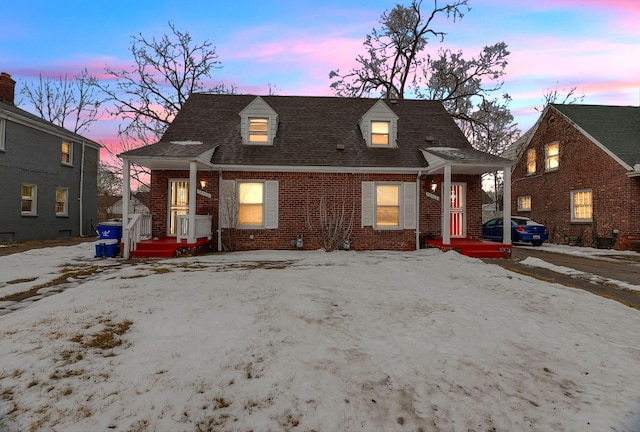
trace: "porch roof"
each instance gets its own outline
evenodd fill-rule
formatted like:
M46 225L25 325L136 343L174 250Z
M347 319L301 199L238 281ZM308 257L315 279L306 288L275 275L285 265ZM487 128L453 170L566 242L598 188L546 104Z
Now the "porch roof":
M425 171L426 174L439 174L444 171L444 167L448 165L452 167L452 172L456 174L481 174L505 169L513 164L511 160L479 151L473 148L428 147L420 149L428 165Z

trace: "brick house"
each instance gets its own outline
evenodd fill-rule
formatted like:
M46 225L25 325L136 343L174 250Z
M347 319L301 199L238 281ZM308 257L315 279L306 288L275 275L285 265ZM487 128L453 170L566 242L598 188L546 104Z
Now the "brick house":
M218 250L350 248L360 250L409 250L419 248L424 239L441 238L447 244L454 238L481 239L482 201L481 174L510 166L510 161L474 150L440 102L420 100L390 100L317 97L193 94L158 143L121 154L126 175L132 162L151 169L151 235L155 238L176 237L178 241L194 242L204 234L211 233L213 247ZM440 200L441 190L448 190L452 200ZM133 226L130 220L124 230L124 237ZM124 193L130 188L125 174Z
M512 206L516 214L529 217L547 226L551 243L628 249L637 248L640 235L640 108L631 106L568 105L551 104L546 107L536 124L521 142L510 150L515 157L512 175Z
M8 73L2 72L0 76L0 196L2 200L0 207L0 243L55 239L82 236L95 236L95 225L97 221L97 173L99 158L100 144L49 122L14 105L15 82Z

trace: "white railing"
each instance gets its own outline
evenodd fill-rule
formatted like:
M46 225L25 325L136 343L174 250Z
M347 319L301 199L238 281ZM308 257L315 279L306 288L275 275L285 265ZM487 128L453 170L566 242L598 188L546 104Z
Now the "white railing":
M152 216L149 214L130 214L126 225L123 230L123 257L129 260L131 251L136 250L138 242L144 239L148 239L152 237Z
M205 237L210 240L212 237L212 232L211 228L212 222L212 215L195 215L195 226L193 232L190 232L189 221L189 215L178 215L177 219L176 236L177 243L185 240L189 242L195 242L196 239Z

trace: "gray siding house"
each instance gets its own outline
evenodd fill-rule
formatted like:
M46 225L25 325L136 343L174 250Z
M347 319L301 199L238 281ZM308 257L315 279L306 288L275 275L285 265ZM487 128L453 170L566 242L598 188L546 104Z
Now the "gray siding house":
M0 76L0 196L2 203L0 207L0 243L18 242L84 236L95 236L94 227L97 221L97 172L100 144L53 124L14 106L15 81L4 71Z

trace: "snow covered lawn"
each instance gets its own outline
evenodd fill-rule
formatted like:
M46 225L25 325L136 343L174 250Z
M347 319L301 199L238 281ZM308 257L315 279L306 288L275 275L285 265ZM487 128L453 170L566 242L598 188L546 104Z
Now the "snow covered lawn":
M528 278L459 254L430 250L402 253L376 252L249 252L132 263L111 259L93 260L92 243L68 247L49 248L0 257L0 295L53 281L65 271L72 280L72 287L0 317L0 396L0 430L5 431L362 431L628 431L640 431L640 312L583 291Z

